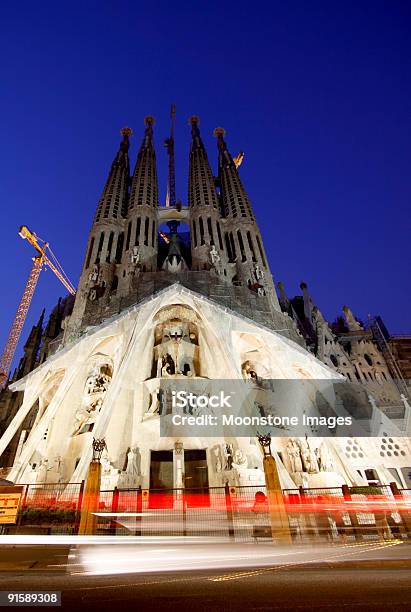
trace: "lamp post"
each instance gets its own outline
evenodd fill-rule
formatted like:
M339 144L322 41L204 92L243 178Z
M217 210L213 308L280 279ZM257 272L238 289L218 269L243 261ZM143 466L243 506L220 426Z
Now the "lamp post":
M277 466L271 450L271 434L263 435L258 434L257 437L263 453L263 465L264 469L271 525L272 537L282 543L292 543L289 523L281 487Z
M98 510L100 489L101 473L101 457L103 452L107 447L104 439L93 439L92 448L93 450L92 459L89 465L85 490L82 503L79 530L78 535L92 535L96 532L97 520L96 511Z

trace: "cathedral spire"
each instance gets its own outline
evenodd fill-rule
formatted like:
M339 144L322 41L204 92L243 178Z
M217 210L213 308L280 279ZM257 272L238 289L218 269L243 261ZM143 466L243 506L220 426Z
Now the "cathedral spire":
M254 221L254 217L251 205L247 194L244 188L235 163L227 147L225 140L225 132L224 128L219 127L214 129L214 135L217 139L218 153L218 169L221 191L222 205L225 217L240 218L249 219Z
M193 116L189 119L192 139L189 157L189 180L188 203L191 212L190 216L192 243L192 261L193 269L206 269L211 266L210 251L212 247L217 248L223 263L228 262L223 241L223 234L220 222L220 215L218 198L213 174L208 159L207 153L200 135L198 116Z
M364 328L358 321L351 310L348 306L343 306L343 310L349 331L362 331L365 329Z
M124 127L120 132L123 137L120 143L119 149L112 163L106 183L102 195L98 204L95 219L95 223L108 219L117 219L125 216L127 204L127 196L129 177L129 158L128 154L129 146L129 138L133 132L130 127Z
M247 287L261 298L267 297L270 305L274 310L281 310L264 250L261 235L253 213L250 201L241 181L237 166L245 155L241 154L237 165L228 150L225 138L225 132L224 128L219 127L214 130L214 135L217 139L218 153L218 182L220 189L220 202L226 230L224 235L229 261L236 263L236 274L232 280Z
M154 116L146 116L144 121L146 126L142 143L139 150L135 167L132 179L129 209L130 211L137 206L143 206L158 207L158 191L156 161L153 139Z
M157 239L158 221L157 217L158 207L158 186L156 160L153 137L154 118L150 115L145 117L145 128L144 137L138 153L137 159L132 179L128 211L125 241L125 253L130 262L133 257L138 259L138 266L143 272L156 270L157 264Z

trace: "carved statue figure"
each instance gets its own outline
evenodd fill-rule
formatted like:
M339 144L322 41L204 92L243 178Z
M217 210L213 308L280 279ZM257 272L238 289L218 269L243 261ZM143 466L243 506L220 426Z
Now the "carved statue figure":
M139 249L137 246L133 246L131 251L130 254L130 263L134 264L135 265L139 263L140 261L140 254Z
M243 363L242 368L242 374L245 379L249 379L254 381L255 382L259 381L258 380L258 376L254 368L254 365L248 360Z
M167 330L164 336L163 341L159 348L158 366L157 371L161 371L161 376L170 376L174 374L182 374L186 376L191 376L195 375L194 363L195 345L188 339L189 337L181 324L177 324Z
M333 465L331 455L329 451L328 446L324 440L320 445L315 451L316 458L321 472L329 472L333 471Z
M131 447L127 455L127 465L126 470L127 474L133 477L138 477L139 475L139 471L137 449L133 449Z
M54 459L54 464L50 469L52 470L53 480L56 482L63 482L64 463L61 456L57 455Z
M256 264L254 268L254 271L255 277L257 281L263 279L264 277L264 273L263 269L258 265L260 264Z
M233 445L229 443L226 443L223 448L224 452L225 464L224 469L227 470L231 470L233 466Z
M160 411L160 387L159 387L154 390L154 391L150 393L150 401L149 406L147 410L147 413L152 414L158 414Z
M214 449L215 459L215 469L217 473L220 473L221 472L223 468L222 464L220 451L219 447L217 447Z
M303 467L301 455L300 448L295 439L290 439L286 446L291 466L292 473L299 472L303 472Z
M97 299L97 291L94 287L92 290L91 288L89 295L89 299L92 301L96 301Z
M243 467L241 468L247 467L247 458L241 449L236 449L234 453L233 460L233 466L238 467Z
M102 393L106 392L111 381L111 377L105 373L100 370L102 369L98 367L94 368L88 377L85 386L88 394L102 392Z
M88 279L96 284L99 278L99 268L97 264L94 264L92 269L89 275Z
M316 473L320 472L315 454L310 447L306 439L299 440L299 445L303 462L304 470L305 471L310 474Z
M75 420L77 421L73 435L75 435L89 431L91 431L96 419L97 415L101 408L103 402L102 398L98 398L87 407L83 406L75 413Z
M262 297L266 295L265 290L262 286L259 286L257 289L257 295L260 297Z
M210 250L210 256L212 264L214 265L220 262L221 261L221 257L216 248L213 244Z
M161 363L161 376L163 377L167 377L172 376L173 372L175 372L175 365L173 360L169 354L167 354L162 356Z

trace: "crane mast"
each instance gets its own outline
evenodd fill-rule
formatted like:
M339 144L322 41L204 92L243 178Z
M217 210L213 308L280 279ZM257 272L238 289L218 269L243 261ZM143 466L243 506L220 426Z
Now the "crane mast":
M165 140L165 145L167 149L168 157L168 177L166 201L166 207L176 207L176 197L175 174L174 140L174 129L176 110L176 105L172 103L171 107L171 111L170 115L171 119L171 124L170 137Z
M26 226L21 226L19 233L22 238L27 240L36 250L37 254L33 259L33 264L20 302L10 330L0 362L0 389L5 386L17 346L41 271L48 266L71 294L75 295L75 289L67 277L51 250L48 243L38 238L35 233L31 232ZM55 261L54 264L46 253L48 248L51 256Z

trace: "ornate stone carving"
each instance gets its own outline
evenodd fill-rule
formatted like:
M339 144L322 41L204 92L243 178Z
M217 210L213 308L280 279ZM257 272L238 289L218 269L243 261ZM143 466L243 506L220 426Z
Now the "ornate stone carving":
M306 439L299 439L299 445L304 468L304 471L310 474L319 473L319 468L318 463L314 451L310 447Z
M156 347L157 357L157 376L166 377L176 375L195 376L196 374L194 363L194 359L196 351L196 344L191 340L195 339L195 334L189 334L187 325L181 322L176 322L173 324L165 325L163 331L162 343Z
M140 261L140 254L139 249L137 246L133 246L130 252L130 263L134 265L137 265Z
M242 374L244 379L249 380L256 382L258 381L258 376L255 367L252 363L252 362L248 360L243 363L241 368L242 370Z
M287 445L287 451L291 467L291 472L294 473L299 472L303 472L303 466L300 448L298 444L295 439L290 439Z
M315 449L315 453L320 471L323 472L333 472L334 468L331 455L326 442L322 441L319 447Z
M130 448L127 454L127 461L126 472L128 476L137 478L140 474L140 459L139 452L137 448L134 449Z

